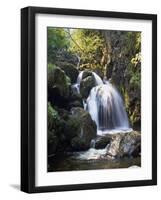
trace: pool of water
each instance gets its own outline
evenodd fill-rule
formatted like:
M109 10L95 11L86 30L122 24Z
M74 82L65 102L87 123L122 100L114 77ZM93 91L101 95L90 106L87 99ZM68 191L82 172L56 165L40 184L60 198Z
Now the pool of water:
M133 158L122 158L120 159L112 158L104 154L106 152L100 149L99 152L91 149L85 152L80 152L61 154L48 158L48 172L59 171L68 171L83 170L87 170L106 169L110 169L136 167L141 167L141 157Z

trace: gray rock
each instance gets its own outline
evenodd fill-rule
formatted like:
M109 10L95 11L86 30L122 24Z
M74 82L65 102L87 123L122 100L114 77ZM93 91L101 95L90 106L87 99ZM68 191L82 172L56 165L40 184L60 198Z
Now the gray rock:
M140 156L141 146L141 136L140 132L134 131L133 131L129 133L123 133L113 134L111 142L108 148L108 154L113 156L116 157L125 157L125 156L129 157L133 156L134 157Z
M87 98L88 97L91 90L96 84L95 83L95 79L93 75L91 76L87 76L86 78L82 79L81 83L80 84L80 92L83 98Z
M74 136L71 140L71 145L73 150L77 151L86 150L90 148L90 144L92 139L96 137L96 125L94 121L91 118L90 114L88 112L81 108L76 107L71 109L72 115L72 117L75 119L73 120L79 122L79 125L77 131L75 133L75 138Z
M98 136L94 142L94 147L97 149L104 149L109 143L110 145L111 139L111 135L107 135L109 134L102 136Z
M64 71L66 75L70 78L71 82L72 83L76 83L79 72L77 68L72 64L67 62L60 62L56 64L60 67L58 68L60 68Z

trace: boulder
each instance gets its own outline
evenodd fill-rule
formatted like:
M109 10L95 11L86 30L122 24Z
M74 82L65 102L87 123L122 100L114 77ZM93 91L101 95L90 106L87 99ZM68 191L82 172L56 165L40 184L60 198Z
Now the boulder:
M88 70L84 70L82 75L82 79L83 79L89 76L92 76L92 72Z
M122 140L120 144L120 147L119 151L120 157L127 156L131 156L135 157L139 156L139 155L141 151L141 134L139 132L135 131L132 132L127 134L126 133Z
M69 103L70 101L69 106L70 108L75 107L83 107L83 102L82 97L78 90L79 90L78 86L79 85L75 84L73 86L72 84L70 98L69 99Z
M94 142L94 145L95 149L102 149L106 148L107 145L110 144L111 140L111 136L112 135L108 134L103 136L98 136Z
M81 83L80 84L80 93L82 96L82 97L86 99L88 97L91 90L96 84L95 83L95 79L93 75L91 76L87 76L86 78L82 79Z
M96 126L95 122L91 119L90 114L82 108L76 107L72 107L71 112L64 110L66 109L57 109L57 112L49 103L48 108L48 154L54 154L55 152L72 151L80 151L89 149L90 147L91 140L95 138L96 136Z
M60 62L56 64L60 67L58 68L61 68L70 79L72 84L75 83L76 83L79 72L77 68L72 64L67 62Z
M66 121L68 118L69 112L63 109L59 109L55 110L56 109L52 107L50 103L48 103L48 121L47 119L48 125L48 155L53 154L57 152L63 152L66 148L68 145L66 135L64 134L64 130L66 126Z
M112 139L108 147L108 155L119 158L124 157L135 157L140 156L141 146L141 136L140 132L136 131L133 131L129 133L119 133L112 135Z
M70 96L71 86L70 78L67 76L66 76L65 72L58 67L51 68L53 69L48 70L48 102L49 100L52 104L57 105L61 107L65 106L67 104L69 96Z
M76 132L75 130L75 135L71 140L71 146L73 150L77 151L86 150L90 148L91 140L95 138L96 137L96 133L97 129L95 122L92 120L90 115L88 112L81 108L76 107L71 109L72 117L74 120L74 122L79 122L77 128Z

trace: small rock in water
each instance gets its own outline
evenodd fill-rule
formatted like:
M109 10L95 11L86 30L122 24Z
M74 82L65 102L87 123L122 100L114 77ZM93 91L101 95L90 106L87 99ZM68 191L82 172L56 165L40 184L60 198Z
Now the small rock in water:
M136 165L133 165L129 167L127 168L140 168L140 167Z

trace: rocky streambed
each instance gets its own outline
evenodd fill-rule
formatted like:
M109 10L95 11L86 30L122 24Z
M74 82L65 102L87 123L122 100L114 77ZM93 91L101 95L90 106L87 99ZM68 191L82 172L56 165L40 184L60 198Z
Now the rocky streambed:
M58 155L52 156L48 158L49 163L48 170L51 171L78 170L101 169L109 169L122 168L126 168L134 166L141 167L141 136L140 132L134 131L130 131L132 132L126 133L106 134L102 136L98 136L91 141L91 146L88 150L84 151L70 151L62 153Z

